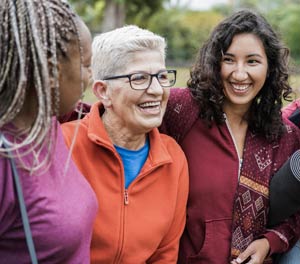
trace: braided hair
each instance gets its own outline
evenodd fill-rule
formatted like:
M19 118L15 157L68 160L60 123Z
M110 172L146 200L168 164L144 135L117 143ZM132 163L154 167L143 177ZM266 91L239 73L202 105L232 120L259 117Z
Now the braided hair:
M5 154L7 150L17 152L26 145L29 153L32 149L41 148L46 145L49 149L48 153L50 153L53 145L50 135L56 134L56 128L53 132L52 119L53 115L57 116L59 111L59 97L58 62L62 59L67 59L67 54L68 46L73 40L77 41L82 60L82 51L77 23L78 19L73 11L65 1L59 0L1 0L0 11L0 121L0 133L2 134L2 140L6 140L6 149L0 143L0 154ZM21 113L27 98L34 96L36 101L36 115L33 121L20 131L11 125L16 117ZM50 155L38 164L33 165L30 170L40 167L52 155ZM4 131L14 135L13 140L7 140L7 137L3 137ZM23 151L21 155L26 155Z

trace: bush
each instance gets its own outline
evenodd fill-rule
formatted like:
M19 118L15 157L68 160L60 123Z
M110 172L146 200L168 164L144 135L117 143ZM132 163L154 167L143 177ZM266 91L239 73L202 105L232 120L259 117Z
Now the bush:
M179 65L182 62L191 61L195 56L199 48L209 36L210 32L223 17L220 13L214 12L187 11L183 12L175 9L170 10L164 10L156 14L149 20L147 28L152 31L166 38L168 45L167 59Z

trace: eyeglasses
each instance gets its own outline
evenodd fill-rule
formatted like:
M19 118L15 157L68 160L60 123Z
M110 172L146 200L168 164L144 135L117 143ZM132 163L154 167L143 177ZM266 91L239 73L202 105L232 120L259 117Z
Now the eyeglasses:
M144 72L138 72L126 75L121 75L109 77L104 78L103 80L110 80L122 78L128 78L131 88L135 90L145 90L149 88L152 82L153 76L154 78L155 76L159 83L162 87L170 87L174 85L176 81L176 70L162 70L155 74L152 74Z

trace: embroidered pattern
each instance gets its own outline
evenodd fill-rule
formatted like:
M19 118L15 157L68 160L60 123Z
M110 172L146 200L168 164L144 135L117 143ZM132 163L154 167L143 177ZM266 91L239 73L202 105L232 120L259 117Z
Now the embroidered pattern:
M265 148L261 148L258 152L254 154L256 161L258 166L261 171L265 170L272 162L271 158L270 160L270 156L267 152Z
M240 184L242 184L253 190L254 190L259 193L263 194L264 196L269 197L269 191L268 187L260 184L256 182L255 181L245 177L246 176L241 175L240 180Z
M286 133L279 142L275 142L271 144L268 143L258 137L252 137L249 134L246 138L243 161L236 197L234 204L232 230L231 253L231 259L235 258L248 247L251 242L259 237L267 231L272 231L284 241L288 245L288 235L291 235L290 229L285 226L279 226L274 230L266 230L269 205L269 184L271 177L277 169L281 167L286 160L295 150L298 144L295 139L294 132L292 133ZM264 261L264 264L272 263L271 257ZM284 225L291 225L287 223Z
M176 105L174 109L175 112L179 114L182 108L182 104L176 103Z

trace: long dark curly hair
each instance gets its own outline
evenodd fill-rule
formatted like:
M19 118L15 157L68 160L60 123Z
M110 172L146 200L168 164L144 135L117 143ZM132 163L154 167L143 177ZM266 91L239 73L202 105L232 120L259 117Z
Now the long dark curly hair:
M188 83L188 87L199 104L200 110L200 117L210 126L215 122L218 126L225 121L222 109L225 97L223 91L223 85L220 73L221 69L222 51L226 52L231 44L233 37L238 34L245 33L255 34L262 42L267 56L268 64L268 75L263 87L254 99L245 117L248 123L250 131L260 135L271 141L280 138L284 130L281 116L282 98L288 98L292 90L288 83L288 66L289 50L283 45L270 25L263 16L250 10L242 10L235 13L217 25L206 42L200 50L196 61L191 71L191 75Z

